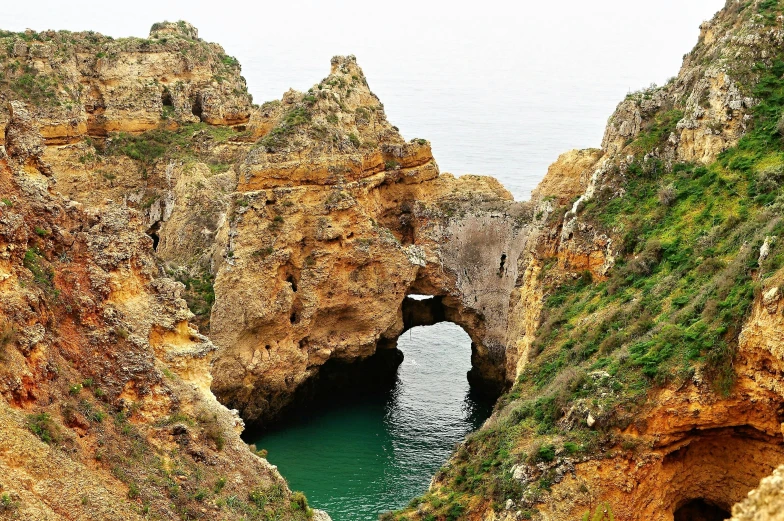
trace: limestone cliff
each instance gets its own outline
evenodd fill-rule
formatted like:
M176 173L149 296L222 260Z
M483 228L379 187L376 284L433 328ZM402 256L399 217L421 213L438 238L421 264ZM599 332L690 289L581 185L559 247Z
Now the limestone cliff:
M233 428L241 423L211 395L263 428L288 407L328 386L354 384L358 374L395 375L397 338L408 328L447 320L461 325L472 338L472 384L502 396L490 421L464 443L434 479L431 491L395 517L415 519L603 519L684 519L696 512L718 519L784 460L782 370L782 157L784 5L772 0L728 3L701 31L699 42L670 83L627 96L610 119L601 149L568 152L553 165L529 202L517 202L492 178L441 174L425 139L406 141L390 123L354 57L335 57L329 75L305 93L290 91L279 101L253 106L236 62L185 22L155 24L149 39L114 40L92 33L2 33L4 54L0 99L14 101L1 116L6 125L2 175L4 258L1 264L4 369L0 463L14 479L3 484L1 508L23 519L68 518L98 500L107 519L142 517L148 509L161 517L306 516L304 499L291 495L275 471L243 446ZM79 473L85 475L84 497L47 493L53 489L73 490ZM738 517L753 508L754 496L735 509ZM42 440L60 448L41 459ZM424 302L406 298L414 293L433 296ZM2 454L28 454L33 464Z
M57 171L47 162L46 139L40 134L40 107L30 112L20 100L7 104L4 146L0 146L0 373L0 518L25 520L94 519L247 519L273 515L288 519L305 519L311 515L304 498L293 496L274 467L248 449L239 436L243 420L217 402L210 390L210 361L216 349L212 342L187 323L193 316L182 297L183 285L160 275L140 212L109 202L83 210L83 205L53 191Z
M480 432L472 435L435 479L429 494L395 517L415 519L448 518L456 512L470 519L725 519L734 505L784 461L784 441L781 434L781 299L782 255L779 249L781 198L780 78L783 7L777 2L730 3L703 27L696 48L686 56L680 73L667 84L627 96L610 119L601 149L564 154L552 167L533 196L534 212L543 224L519 270L525 273L512 295L507 353L518 352L517 381ZM775 475L733 511L738 516L781 516L764 506L777 482Z
M305 93L287 92L282 101L263 105L260 118L251 120L251 128L266 132L241 163L237 188L224 228L218 234L223 246L215 283L216 303L212 315L212 336L224 348L214 368L216 394L252 420L268 419L289 402L300 387L318 376L323 365L368 359L379 349L392 349L399 334L416 324L406 320L406 295L416 293L435 295L439 313L466 327L473 339L476 384L501 387L506 380L504 349L506 302L516 280L517 259L526 241L523 223L510 215L511 195L492 179L440 175L426 140L416 139L406 143L386 119L382 105L372 93L354 58L333 58L331 75ZM491 274L482 269L488 261L501 266ZM486 234L486 225L497 222L494 235Z

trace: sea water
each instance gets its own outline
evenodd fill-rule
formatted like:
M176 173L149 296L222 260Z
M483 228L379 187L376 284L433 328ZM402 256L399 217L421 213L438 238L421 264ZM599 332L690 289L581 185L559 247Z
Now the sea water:
M327 511L334 521L376 520L380 513L403 507L411 499L426 492L431 478L466 434L480 427L491 411L491 404L471 393L465 374L470 368L471 340L460 327L451 323L441 323L433 326L412 328L400 337L398 345L406 357L397 372L397 382L388 393L360 396L349 401L341 400L322 409L310 412L280 428L252 441L261 449L267 449L269 462L276 465L293 490L304 490L312 506Z

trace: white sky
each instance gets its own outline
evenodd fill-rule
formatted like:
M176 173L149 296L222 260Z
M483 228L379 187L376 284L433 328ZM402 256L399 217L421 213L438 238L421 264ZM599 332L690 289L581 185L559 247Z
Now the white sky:
M482 2L403 0L392 2L324 1L246 2L133 0L128 2L27 0L3 2L0 28L9 30L46 29L92 30L113 36L146 36L155 21L184 19L196 25L203 39L217 42L239 59L256 102L279 98L290 86L304 91L328 74L330 57L336 54L355 54L373 89L385 104L388 116L408 138L425 137L432 140L437 159L447 171L479 171L502 177L517 164L525 171L513 175L541 177L547 164L567 149L599 145L607 117L628 91L663 82L678 72L683 55L697 42L698 26L724 5L724 0L664 0L641 2L627 0L519 2L489 0ZM486 121L511 134L485 138L477 129ZM509 164L502 164L511 152L521 150L525 154Z

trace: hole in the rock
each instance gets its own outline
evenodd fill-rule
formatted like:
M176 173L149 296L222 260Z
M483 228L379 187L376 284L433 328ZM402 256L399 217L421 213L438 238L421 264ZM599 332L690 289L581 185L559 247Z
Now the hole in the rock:
M153 240L153 248L156 252L159 244L159 234L160 222L157 222L151 226L146 232L149 237Z
M192 114L198 117L203 122L203 109L200 95L194 99L192 106Z
M165 107L173 107L173 101L170 93L168 89L164 88L161 98L162 104Z
M297 292L297 282L294 276L293 275L289 275L286 280L291 286L293 292Z
M505 253L501 255L500 264L498 275L500 277L502 277L504 273L505 264L507 259L507 255Z
M710 501L699 498L687 502L677 509L674 514L674 521L723 521L730 518L731 514L723 508Z

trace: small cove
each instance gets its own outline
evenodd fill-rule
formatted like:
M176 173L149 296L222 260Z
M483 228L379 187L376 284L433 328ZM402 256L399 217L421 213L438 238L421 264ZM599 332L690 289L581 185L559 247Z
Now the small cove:
M334 521L376 520L380 513L405 506L410 499L425 492L433 475L446 461L457 443L486 420L492 409L492 402L471 392L465 375L470 368L471 340L457 324L442 323L432 326L412 328L398 339L398 347L406 357L398 369L396 381L389 391L369 393L310 408L271 431L247 440L268 451L268 460L277 466L293 490L304 490L312 507L326 510Z

